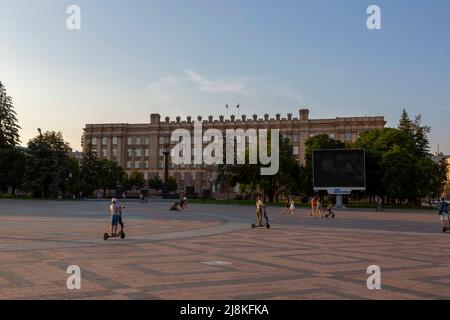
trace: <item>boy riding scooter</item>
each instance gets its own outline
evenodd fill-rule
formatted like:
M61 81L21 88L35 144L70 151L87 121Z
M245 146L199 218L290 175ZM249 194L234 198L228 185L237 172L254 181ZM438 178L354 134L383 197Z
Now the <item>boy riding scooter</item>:
M123 239L125 237L125 233L123 231L123 227L124 225L122 219L122 209L125 207L120 206L117 199L113 198L109 207L110 208L111 216L110 232L109 234L105 233L104 235L104 239L106 240L110 237L115 237L119 236ZM119 234L117 234L117 228L119 224L121 225L121 229Z

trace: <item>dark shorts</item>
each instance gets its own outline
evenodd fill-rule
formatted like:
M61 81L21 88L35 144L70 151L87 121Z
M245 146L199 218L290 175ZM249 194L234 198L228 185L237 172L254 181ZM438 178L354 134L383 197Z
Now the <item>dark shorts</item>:
M121 215L112 215L111 220L111 225L115 226L119 224L120 216Z

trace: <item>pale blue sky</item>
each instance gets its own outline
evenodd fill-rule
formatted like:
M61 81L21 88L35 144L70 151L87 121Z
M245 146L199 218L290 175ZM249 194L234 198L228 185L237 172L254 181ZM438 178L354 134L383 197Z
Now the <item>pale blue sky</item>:
M13 98L20 123L23 144L35 134L38 127L44 130L60 130L75 149L79 149L82 127L87 123L130 122L147 122L151 112L159 112L162 116L226 114L225 105L241 104L241 113L254 114L297 113L300 106L308 106L313 118L344 116L385 115L389 125L396 125L403 106L412 115L420 112L425 123L432 126L432 152L439 143L443 152L450 152L450 0L398 0L394 1L334 0L323 1L205 0L163 0L159 1L79 0L0 0L0 78ZM79 4L82 14L82 30L70 32L66 27L66 7L71 4ZM371 31L366 28L366 9L369 4L379 4L382 15L382 30Z

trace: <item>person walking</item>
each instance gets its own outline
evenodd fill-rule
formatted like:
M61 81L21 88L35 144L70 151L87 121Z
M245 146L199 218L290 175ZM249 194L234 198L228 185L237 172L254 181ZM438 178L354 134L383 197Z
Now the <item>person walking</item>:
M282 213L282 215L286 215L289 212L290 208L290 200L288 196L285 197L284 207Z
M377 202L376 212L382 212L384 211L383 206L383 202L381 197L378 197Z
M312 209L310 216L314 216L316 209L316 200L314 196L312 196L310 201L311 203L311 211Z
M294 215L295 211L295 201L293 197L292 197L290 201L290 206L289 211L290 215Z
M445 232L449 230L449 221L448 204L442 196L441 201L438 205L438 207L440 219L443 223L443 232Z
M315 212L313 216L315 217L319 216L319 217L323 218L322 211L323 208L322 207L321 199L319 197L316 202L316 207Z

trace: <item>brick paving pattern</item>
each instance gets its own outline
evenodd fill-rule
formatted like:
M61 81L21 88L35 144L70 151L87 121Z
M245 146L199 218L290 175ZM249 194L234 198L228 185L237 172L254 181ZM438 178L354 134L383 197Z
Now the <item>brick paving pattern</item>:
M170 202L126 203L125 220L126 240L116 238L105 241L101 237L106 230L109 219L106 202L86 201L81 202L24 201L0 200L0 299L450 299L450 233L443 234L437 213L433 211L387 211L379 214L371 210L354 210L338 211L336 219L314 219L309 216L309 210L300 209L295 216L280 216L281 208L269 208L272 229L251 229L250 224L255 220L254 208L250 206L192 205L183 213L169 212ZM69 265L78 265L81 269L81 290L68 290L66 286L67 275L66 270ZM381 269L381 290L367 290L368 265L378 265Z

